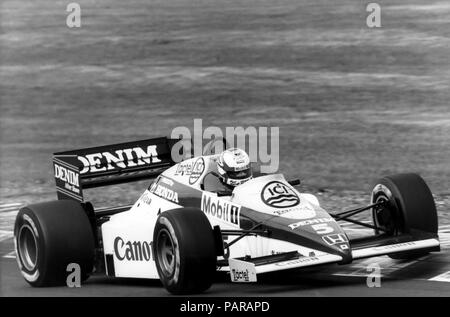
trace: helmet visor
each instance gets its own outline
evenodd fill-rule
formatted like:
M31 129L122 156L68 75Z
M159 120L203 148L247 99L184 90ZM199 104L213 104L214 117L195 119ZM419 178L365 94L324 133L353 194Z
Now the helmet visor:
M246 179L252 176L252 172L251 168L244 170L235 172L233 171L228 171L227 174L228 178L233 179Z

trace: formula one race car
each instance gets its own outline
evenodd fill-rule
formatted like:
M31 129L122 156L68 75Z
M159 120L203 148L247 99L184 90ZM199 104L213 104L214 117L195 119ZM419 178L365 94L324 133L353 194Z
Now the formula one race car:
M294 188L301 183L297 180L286 180L282 174L258 175L230 192L204 188L203 179L207 174L215 171L217 155L205 155L188 159L178 163L172 161L171 151L178 140L164 138L146 140L64 152L54 154L53 162L58 200L26 206L18 212L14 231L18 265L26 281L33 286L57 285L66 283L68 264L73 263L80 265L83 281L94 273L117 277L159 279L171 294L185 294L203 292L211 286L217 270L228 271L233 282L255 282L261 273L333 263L346 264L361 258L386 255L396 258L414 258L440 249L437 231L437 214L432 194L423 179L415 174L402 174L384 177L374 184L370 205L332 215L320 207L318 199L312 194L301 193ZM83 190L90 188L133 181L152 178L151 184L132 206L97 209L83 199ZM338 221L348 221L374 230L372 235L351 240ZM350 217L367 210L372 213L373 223L360 222Z

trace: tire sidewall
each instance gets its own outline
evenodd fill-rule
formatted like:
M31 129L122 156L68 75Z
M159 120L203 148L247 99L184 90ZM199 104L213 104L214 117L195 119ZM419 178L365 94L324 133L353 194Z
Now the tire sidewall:
M162 282L167 289L174 290L177 288L177 284L181 282L180 279L184 272L185 267L184 262L185 257L179 252L184 248L180 247L180 243L178 237L178 233L166 215L162 214L158 219L157 223L155 227L156 238L154 243L155 245L155 249L154 251L157 269ZM169 276L166 275L161 268L158 261L157 249L157 245L159 236L161 229L166 229L170 235L173 243L175 254L174 253L175 268L173 273Z
M16 259L22 275L28 283L38 286L46 275L47 267L46 259L47 257L45 253L48 247L44 233L38 220L34 214L30 210L25 207L18 213L15 224L14 235L14 243L16 254ZM19 233L22 227L27 225L31 227L37 243L37 258L35 267L31 270L26 268L20 255L19 248Z
M68 273L67 268L68 264L75 263L80 266L81 281L86 280L93 268L95 255L95 238L86 212L80 203L68 200L60 200L30 205L20 209L15 221L14 232L14 241L16 253L16 259L21 273L29 284L38 287L47 286L66 285ZM35 267L31 270L26 268L20 255L19 232L23 226L31 227L37 243L38 254Z
M393 235L399 235L405 231L404 224L404 216L398 201L399 194L393 186L385 179L382 179L377 182L372 191L371 200L372 204L377 202L380 197L386 198L391 217L394 222L394 230ZM373 221L376 227L380 226L380 224L374 209L373 214ZM375 230L375 234L379 234L379 230Z
M398 174L384 177L377 182L372 193L372 201L373 203L377 194L382 193L389 197L389 207L397 217L397 234L412 234L418 237L422 237L426 236L433 237L437 236L438 225L437 212L433 196L426 182L418 174L411 173L407 174ZM377 220L374 212L374 222L376 223Z
M167 211L161 214L158 219L155 227L154 236L154 250L156 265L161 281L168 291L173 294L188 294L201 292L210 287L216 270L216 255L213 231L207 218L202 211L190 208L180 209ZM165 229L170 233L175 249L175 272L172 276L168 276L163 273L158 260L157 240L161 229Z

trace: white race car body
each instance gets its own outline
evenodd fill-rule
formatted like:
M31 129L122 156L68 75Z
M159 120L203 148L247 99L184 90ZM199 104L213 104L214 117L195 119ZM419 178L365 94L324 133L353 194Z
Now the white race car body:
M178 139L157 138L145 140L55 153L53 158L54 172L58 200L28 205L22 208L17 215L14 229L15 243L19 268L26 281L35 287L65 283L68 264L78 263L84 278L94 273L115 277L159 279L171 294L184 294L202 292L211 286L217 270L228 271L233 282L256 282L258 274L275 271L333 263L347 264L356 259L388 254L392 257L405 259L420 257L432 251L439 251L437 212L432 193L422 178L414 173L389 175L379 179L373 187L370 204L356 209L330 214L322 208L314 195L299 192L295 186L300 185L300 180L288 180L281 174L253 174L253 178L232 189L221 182L217 173L217 155L204 155L175 162L178 154L186 155ZM87 189L143 180L153 180L133 205L95 209L92 203L84 199L83 191ZM346 221L371 229L368 235L355 237L347 234L338 221ZM353 217L364 211L372 212L372 224L359 221Z

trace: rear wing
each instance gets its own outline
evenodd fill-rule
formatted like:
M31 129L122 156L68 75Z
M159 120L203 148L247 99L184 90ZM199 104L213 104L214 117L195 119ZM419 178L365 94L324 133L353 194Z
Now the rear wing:
M53 160L54 173L58 199L70 199L79 201L83 201L83 190L85 189L130 182L145 179L151 179L157 177L161 172L175 164L171 156L172 147L180 140L162 137L150 139L123 143L54 153Z

